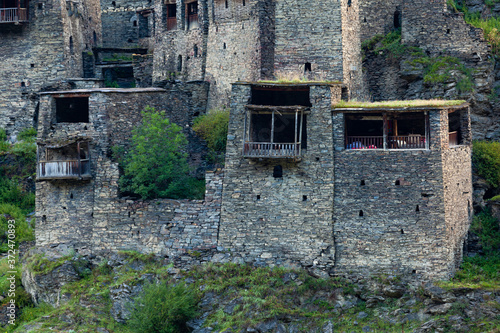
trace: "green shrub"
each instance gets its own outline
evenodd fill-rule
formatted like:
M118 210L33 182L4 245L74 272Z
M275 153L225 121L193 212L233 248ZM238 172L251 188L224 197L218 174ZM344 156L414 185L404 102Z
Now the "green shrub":
M492 186L497 189L500 185L500 143L492 141L493 142L485 141L473 141L473 149L472 160L473 166L476 172L482 177Z
M174 286L162 282L158 284L150 284L145 286L143 292L136 298L128 325L134 332L147 333L174 333L189 332L185 323L196 316L197 297L193 289L183 284L178 284Z
M494 252L500 249L500 227L499 222L496 218L492 216L490 209L485 209L478 214L474 216L473 221L471 225L471 231L478 235L480 239L480 243L485 253L489 254Z
M35 200L35 194L32 192L24 192L19 184L15 180L9 179L5 177L0 177L0 203L6 204L10 204L14 205L18 207L26 214L31 212L34 210Z
M122 161L123 175L120 179L120 185L123 192L136 194L145 199L158 198L202 198L204 193L204 181L194 179L189 176L189 167L187 161L187 140L180 126L170 122L165 116L165 112L160 112L148 106L142 113L142 123L133 130L133 134L130 151L124 157Z
M8 221L14 218L15 222L15 243L16 247L23 241L30 241L34 240L34 231L31 225L27 222L24 214L20 208L10 204L0 204L0 252L5 252L9 249L8 245L8 241L7 232L9 229Z
M1 128L0 129L0 142L6 141L7 139L7 135L5 129Z
M221 153L225 152L227 140L229 116L229 109L223 109L221 110L211 110L205 115L200 116L194 120L193 130L206 141L209 148L210 149L215 152Z
M18 139L24 141L34 142L36 139L37 133L36 129L32 128L28 128L21 131L20 132L18 136Z

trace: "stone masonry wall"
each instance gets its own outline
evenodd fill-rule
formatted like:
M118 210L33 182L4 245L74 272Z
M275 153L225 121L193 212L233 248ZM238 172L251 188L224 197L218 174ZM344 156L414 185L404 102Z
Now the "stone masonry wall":
M340 2L336 0L318 1L284 0L277 0L275 11L275 76L302 78L305 74L309 79L320 80L343 80L342 35L342 22ZM305 72L305 63L311 63L311 72Z
M466 24L461 13L453 13L447 9L446 0L404 0L403 4L402 27L402 43L418 46L434 54L438 54L443 51L452 56L477 62L486 61L488 58L490 47L484 39L482 30Z
M341 0L342 24L342 40L343 62L343 83L348 87L349 99L365 100L369 100L363 84L363 80L361 50L360 20L358 0Z
M231 92L231 83L239 81L256 81L260 79L261 57L261 43L259 19L259 2L246 0L244 6L242 0L227 0L228 8L225 8L225 0L215 0L211 9L207 48L207 62L205 79L210 83L210 108L229 104Z
M60 1L52 0L39 3L33 1L29 3L30 23L19 25L2 24L0 28L0 37L2 41L2 51L0 55L0 61L2 65L2 75L0 79L0 128L6 129L9 135L15 134L21 129L35 126L34 121L38 107L38 92L49 86L55 86L61 79L81 76L82 66L78 60L86 46L93 42L88 38L95 31L98 39L100 35L100 28L95 25L100 19L100 13L95 10L96 2L91 0L78 4L66 4ZM73 49L70 49L69 36L73 37Z
M235 84L233 88L232 109L229 126L219 238L219 245L244 258L248 261L271 264L287 264L300 262L303 266L316 268L325 275L333 262L334 254L332 231L333 175L333 152L331 143L331 117L329 112L331 97L329 86L310 86L311 113L307 115L307 145L300 162L281 160L255 160L243 158L241 153L245 119L247 112L245 106L250 102L251 86ZM283 178L273 178L273 169L277 164L283 167Z
M385 35L391 31L394 27L395 14L398 10L401 14L403 0L386 0L382 1L376 0L361 0L359 3L359 18L361 33L361 41L367 40L378 34L379 35Z
M152 2L149 0L102 0L101 2L102 18L102 29L103 33L102 38L102 47L133 47L138 45L139 41L139 22L141 15L137 13L137 11L152 7Z
M163 253L168 249L190 249L214 246L218 227L214 223L219 219L221 182L216 174L208 174L207 196L204 201L190 202L186 200L159 200L148 202L119 199L118 186L119 171L117 163L111 160L111 147L118 144L126 145L131 136L131 131L140 121L140 111L147 105L166 111L172 120L179 123L188 131L193 116L186 105L182 115L177 114L185 101L171 99L165 90L156 88L143 89L104 89L76 90L64 93L47 93L43 95L39 123L39 146L41 150L77 140L89 141L92 180L57 180L37 182L36 221L38 227L36 232L37 246L47 246L62 243L72 246L81 252L88 252L107 249L133 249ZM89 96L89 123L54 123L55 102L53 97L66 95ZM156 247L151 247L151 236L157 241ZM170 108L168 103L175 103L176 109ZM192 238L182 236L184 232ZM159 242L159 236L165 243ZM134 230L134 237L129 231Z
M208 9L206 0L198 1L198 23L196 27L188 27L186 15L186 2L183 0L177 0L176 6L177 26L175 30L167 30L167 24L163 20L166 9L162 1L155 1L156 22L155 47L153 68L153 82L168 80L179 79L185 81L204 80L207 49L208 17Z
M336 248L335 272L341 274L352 272L359 274L416 274L427 279L441 279L450 277L455 268L455 253L463 244L463 240L470 221L467 215L467 200L470 196L471 178L470 162L470 146L453 149L447 147L448 133L447 110L435 110L430 112L430 150L413 151L409 150L344 150L343 132L334 132L336 149L335 170L334 229ZM338 114L334 116L334 129L343 126L343 116ZM455 182L461 182L459 191Z

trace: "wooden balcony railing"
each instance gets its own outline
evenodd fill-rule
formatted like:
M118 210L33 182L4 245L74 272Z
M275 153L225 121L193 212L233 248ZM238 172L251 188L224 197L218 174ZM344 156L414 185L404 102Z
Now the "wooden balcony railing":
M167 19L167 30L175 30L177 27L177 21L176 17L170 17L168 18Z
M37 175L37 179L76 179L89 178L91 177L90 168L90 159L83 159L81 160L75 160L53 161L42 161L38 162Z
M406 136L387 136L386 149L425 149L426 147L425 137L421 135L410 135ZM346 149L384 149L384 136L348 136L346 140Z
M458 138L458 132L456 131L454 132L449 132L449 146L455 146L459 145Z
M252 142L246 142L244 145L244 149L243 154L245 157L266 158L296 158L300 157L301 149L300 150L301 143L274 143Z
M383 136L348 136L346 142L346 149L383 149Z
M0 8L0 23L8 23L27 22L28 20L28 12L26 8Z

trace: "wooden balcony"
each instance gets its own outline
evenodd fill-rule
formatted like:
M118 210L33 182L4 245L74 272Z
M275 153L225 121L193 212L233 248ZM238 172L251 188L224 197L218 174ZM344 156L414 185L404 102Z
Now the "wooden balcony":
M24 22L28 22L28 9L26 8L0 8L0 23L13 23L18 24Z
M75 160L53 161L42 161L38 162L37 171L37 180L44 180L67 179L91 179L90 166L90 159L83 159L81 160Z
M250 158L293 158L295 159L300 158L301 152L301 143L276 143L254 142L245 142L244 147L243 156Z
M384 145L384 136L346 136L346 149L426 149L426 141L424 136L416 134L404 136L387 136L387 140Z

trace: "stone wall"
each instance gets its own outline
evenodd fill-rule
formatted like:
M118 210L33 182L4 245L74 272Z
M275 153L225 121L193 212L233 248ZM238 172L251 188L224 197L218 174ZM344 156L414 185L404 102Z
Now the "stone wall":
M0 24L0 37L2 41L2 50L0 57L2 68L0 99L0 128L6 129L9 135L15 134L21 129L35 126L34 121L38 107L38 92L50 86L55 90L59 80L70 77L80 77L82 70L81 54L87 48L92 46L94 31L96 38L100 38L100 28L97 24L100 20L100 13L97 9L98 3L93 0L89 0L79 3L67 3L60 1L30 2L29 14L30 22L26 24ZM70 36L73 42L70 48Z
M462 13L456 13L449 11L446 4L446 0L404 0L403 6L402 27L402 43L421 47L432 54L439 54L445 50L447 54L463 59L468 59L477 63L487 60L490 50L490 46L485 42L482 30L471 26L465 23Z
M395 26L395 20L398 10L401 18L403 0L386 0L382 1L376 0L363 0L359 2L359 21L361 33L361 40L364 41L369 39L376 35L385 35L391 31Z
M244 127L247 111L245 107L249 102L251 95L251 86L234 84L226 156L224 184L219 239L219 244L234 253L249 258L246 260L270 264L300 263L304 266L317 268L325 275L334 261L334 248L332 230L333 178L333 147L331 143L331 117L329 112L331 101L330 86L310 86L311 111L307 116L307 150L303 151L300 162L275 159L245 159L242 154ZM282 178L273 178L273 168L280 164L284 173Z
M166 15L167 8L162 1L155 1L156 20L155 25L156 27L154 61L153 82L178 79L185 81L200 80L204 80L206 56L207 52L208 9L206 0L198 1L198 20L196 24L191 26L187 25L186 6L185 0L178 0L176 4L176 13L177 25L175 29L167 30L167 22L163 19Z
M151 0L101 0L102 20L102 47L113 47L120 48L137 46L139 42L140 36L139 29L145 18L137 12L152 7Z
M277 0L275 11L275 40L274 67L276 76L306 77L316 80L343 80L342 35L342 22L340 1L335 0L319 1ZM310 63L311 71L305 71L305 63Z
M129 144L132 129L141 121L141 110L148 106L165 111L171 120L181 125L189 135L191 156L199 166L203 147L202 143L194 137L190 129L198 103L206 102L206 89L199 89L201 95L205 91L205 97L196 102L187 98L182 99L181 88L174 93L158 88L143 89L92 89L42 94L39 124L39 157L45 157L45 149L50 150L76 141L88 142L92 176L91 180L41 180L36 183L36 232L37 246L46 246L62 243L72 246L82 252L88 252L107 249L135 249L140 251L162 253L168 249L190 249L213 246L216 235L220 201L221 182L218 174L209 174L207 180L207 195L204 201L191 202L186 200L159 200L146 202L119 199L118 182L119 174L118 165L111 157L111 146ZM55 123L55 97L89 96L89 123ZM151 248L152 236L157 244ZM198 90L191 83L192 91ZM182 235L193 235L192 239Z

